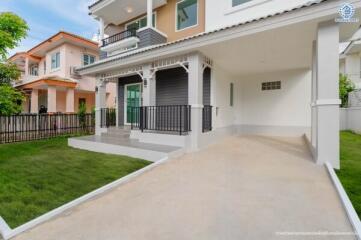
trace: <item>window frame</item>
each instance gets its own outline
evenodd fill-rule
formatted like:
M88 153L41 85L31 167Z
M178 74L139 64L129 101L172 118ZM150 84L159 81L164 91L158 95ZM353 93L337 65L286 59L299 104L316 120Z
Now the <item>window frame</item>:
M196 24L185 28L179 29L178 28L178 4L182 3L183 2L188 0L180 0L182 1L177 1L175 5L175 31L178 32L186 30L192 28L197 27L199 24L199 0L196 0L197 4L197 11Z
M128 26L138 21L139 21L140 24L140 20L144 18L147 19L147 15L143 16L142 16L132 21L125 24L124 26L124 30L128 30ZM152 27L156 28L157 26L157 12L155 11L153 12L154 26ZM142 27L136 30L139 31L141 29L148 27L146 26L147 27Z
M59 50L58 52L52 53L51 56L51 70L54 71L59 70L61 66L61 54ZM53 58L55 55L55 67L53 67ZM59 60L58 64L56 63L58 59L57 60L57 56L59 56Z
M234 1L236 0L231 0L231 6L232 8L237 7L244 4L250 3L252 0L249 0L246 2L235 5L234 6Z
M225 15L231 14L240 11L256 6L260 5L267 2L272 1L270 0L252 0L248 2L243 3L235 6L233 6L233 0L228 0L228 9L225 13Z
M230 89L229 87L230 93L230 105L229 103L230 107L234 107L234 84L232 81L230 84Z
M96 62L96 56L92 54L87 53L83 53L82 56L82 66L85 66L90 65ZM84 57L87 56L88 56L89 63L87 64L85 64ZM93 63L90 63L90 57L93 57L94 59Z

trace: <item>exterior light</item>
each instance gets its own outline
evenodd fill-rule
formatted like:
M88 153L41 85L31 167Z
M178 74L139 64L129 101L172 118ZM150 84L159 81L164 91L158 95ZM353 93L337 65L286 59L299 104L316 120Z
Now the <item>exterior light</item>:
M133 8L131 7L126 7L125 9L127 13L132 13L133 12Z

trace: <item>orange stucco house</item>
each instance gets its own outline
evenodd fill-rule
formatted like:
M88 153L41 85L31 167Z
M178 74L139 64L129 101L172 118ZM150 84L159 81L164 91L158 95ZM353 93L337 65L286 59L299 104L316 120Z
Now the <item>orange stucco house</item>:
M28 51L17 53L8 59L17 65L21 71L21 78L13 85L24 92L26 96L26 100L23 109L23 113L38 113L40 109L46 109L48 113L72 113L77 112L80 104L84 102L87 108L87 112L91 112L95 104L95 77L80 76L75 72L76 67L85 66L99 60L99 54L98 43L73 34L61 31L48 39L42 42ZM107 88L107 107L113 108L115 104L115 85L109 85Z

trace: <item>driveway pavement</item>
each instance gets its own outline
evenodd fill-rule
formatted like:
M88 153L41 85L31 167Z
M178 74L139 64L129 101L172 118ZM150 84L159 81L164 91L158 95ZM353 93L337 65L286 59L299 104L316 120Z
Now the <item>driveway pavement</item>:
M15 238L19 240L59 240L111 240L115 239L128 240L189 240L280 239L355 239L351 236L325 236L321 234L314 236L292 236L284 234L294 232L318 232L325 231L352 232L352 229L333 186L324 167L312 163L310 154L301 138L280 138L245 136L243 137L230 137L221 143L210 147L197 153L188 154L178 159L173 160L150 171L130 182L104 195L79 206L71 211Z

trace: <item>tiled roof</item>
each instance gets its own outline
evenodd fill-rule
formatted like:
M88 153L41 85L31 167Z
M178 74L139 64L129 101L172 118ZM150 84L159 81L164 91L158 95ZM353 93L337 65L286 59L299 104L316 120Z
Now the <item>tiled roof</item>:
M310 1L295 7L278 12L261 17L224 27L214 30L202 33L181 39L174 41L162 44L151 46L152 47L138 49L128 52L111 57L98 61L93 64L83 67L78 70L83 70L87 69L107 63L122 59L139 54L168 46L173 45L193 39L199 38L205 36L207 36L219 32L234 28L252 23L270 18L276 16L284 14L304 8L319 4L328 1L333 1L331 0L310 0ZM94 4L96 4L104 0L100 0Z

